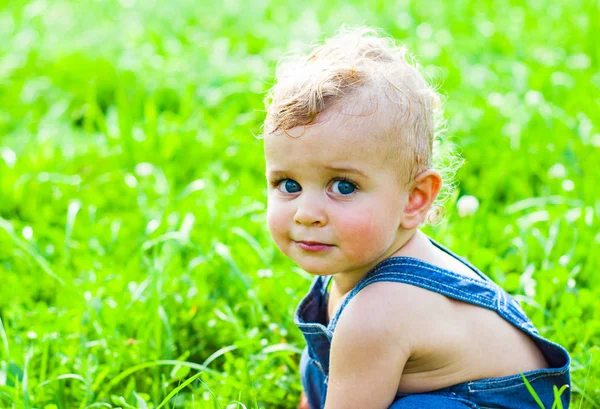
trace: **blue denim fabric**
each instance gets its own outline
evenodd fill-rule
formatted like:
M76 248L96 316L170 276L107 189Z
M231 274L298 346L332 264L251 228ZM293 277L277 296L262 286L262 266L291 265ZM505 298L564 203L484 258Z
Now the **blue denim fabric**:
M327 316L328 284L332 277L316 276L307 295L301 300L295 314L295 322L305 337L307 345L302 354L300 364L301 378L311 409L320 409L324 407L328 380L330 347L335 327L344 308L357 293L369 284L382 281L402 282L437 292L451 298L474 304L494 311L515 326L531 336L546 358L551 367L525 372L524 374L546 408L551 409L554 401L553 385L559 389L566 383L569 387L561 395L563 407L567 409L570 403L570 356L563 347L542 337L521 308L517 301L467 261L430 239L434 245L462 262L482 277L484 281L469 278L411 257L392 257L381 262L365 275L349 293L330 322L325 326ZM493 409L540 409L524 383L520 374L502 377L474 380L419 394L398 393L390 409L430 408L445 409L455 408Z

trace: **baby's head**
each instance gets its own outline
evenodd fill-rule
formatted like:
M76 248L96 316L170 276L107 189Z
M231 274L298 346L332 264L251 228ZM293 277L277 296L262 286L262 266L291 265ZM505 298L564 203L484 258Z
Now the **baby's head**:
M318 274L332 274L333 263L322 263L326 254L338 250L339 268L364 267L383 257L405 240L412 230L437 211L434 201L442 184L440 174L433 169L433 151L441 117L438 94L424 79L416 67L407 61L408 53L404 47L396 47L391 40L378 37L374 30L363 28L355 30L341 30L339 34L314 49L309 55L283 58L277 69L277 80L266 99L267 115L264 126L265 152L269 185L268 225L278 247L308 271ZM320 248L303 245L302 241L326 243L333 246Z

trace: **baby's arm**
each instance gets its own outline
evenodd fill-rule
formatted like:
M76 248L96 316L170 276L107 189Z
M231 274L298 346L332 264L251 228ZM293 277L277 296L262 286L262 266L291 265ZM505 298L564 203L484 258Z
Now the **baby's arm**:
M297 409L311 409L308 403L308 401L305 393L303 392L302 391L300 401L297 407Z
M334 332L330 356L330 368L325 409L387 409L392 403L398 388L402 372L411 352L414 332L418 323L413 314L414 309L408 287L390 287L389 283L374 283L361 291L348 305L343 312Z

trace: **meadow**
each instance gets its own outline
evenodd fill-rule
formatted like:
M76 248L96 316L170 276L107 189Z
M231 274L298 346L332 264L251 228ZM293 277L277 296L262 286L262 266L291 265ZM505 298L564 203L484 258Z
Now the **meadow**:
M466 161L457 174L458 187L447 202L445 219L424 232L468 259L517 298L542 335L564 346L572 354L572 408L600 408L600 163L600 3L594 0L552 1L453 0L448 2L372 1L307 1L225 0L221 2L136 0L1 0L0 13L0 408L295 408L301 391L297 364L304 342L292 319L294 308L307 291L311 278L280 253L270 239L265 223L266 189L260 134L264 113L263 97L273 82L276 60L287 51L335 33L341 24L377 26L409 47L445 98L447 134ZM464 196L475 197L480 207L469 215L458 211L457 201Z

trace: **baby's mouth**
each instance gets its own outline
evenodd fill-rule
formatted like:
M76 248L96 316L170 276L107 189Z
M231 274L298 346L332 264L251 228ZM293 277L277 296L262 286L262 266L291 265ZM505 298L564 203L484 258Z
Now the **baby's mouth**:
M309 245L325 245L329 246L330 244L320 242L312 241L308 241L304 240L302 241L297 241L297 243L303 243Z
M323 243L311 241L296 241L295 243L303 250L310 252L320 252L334 247L335 246Z

